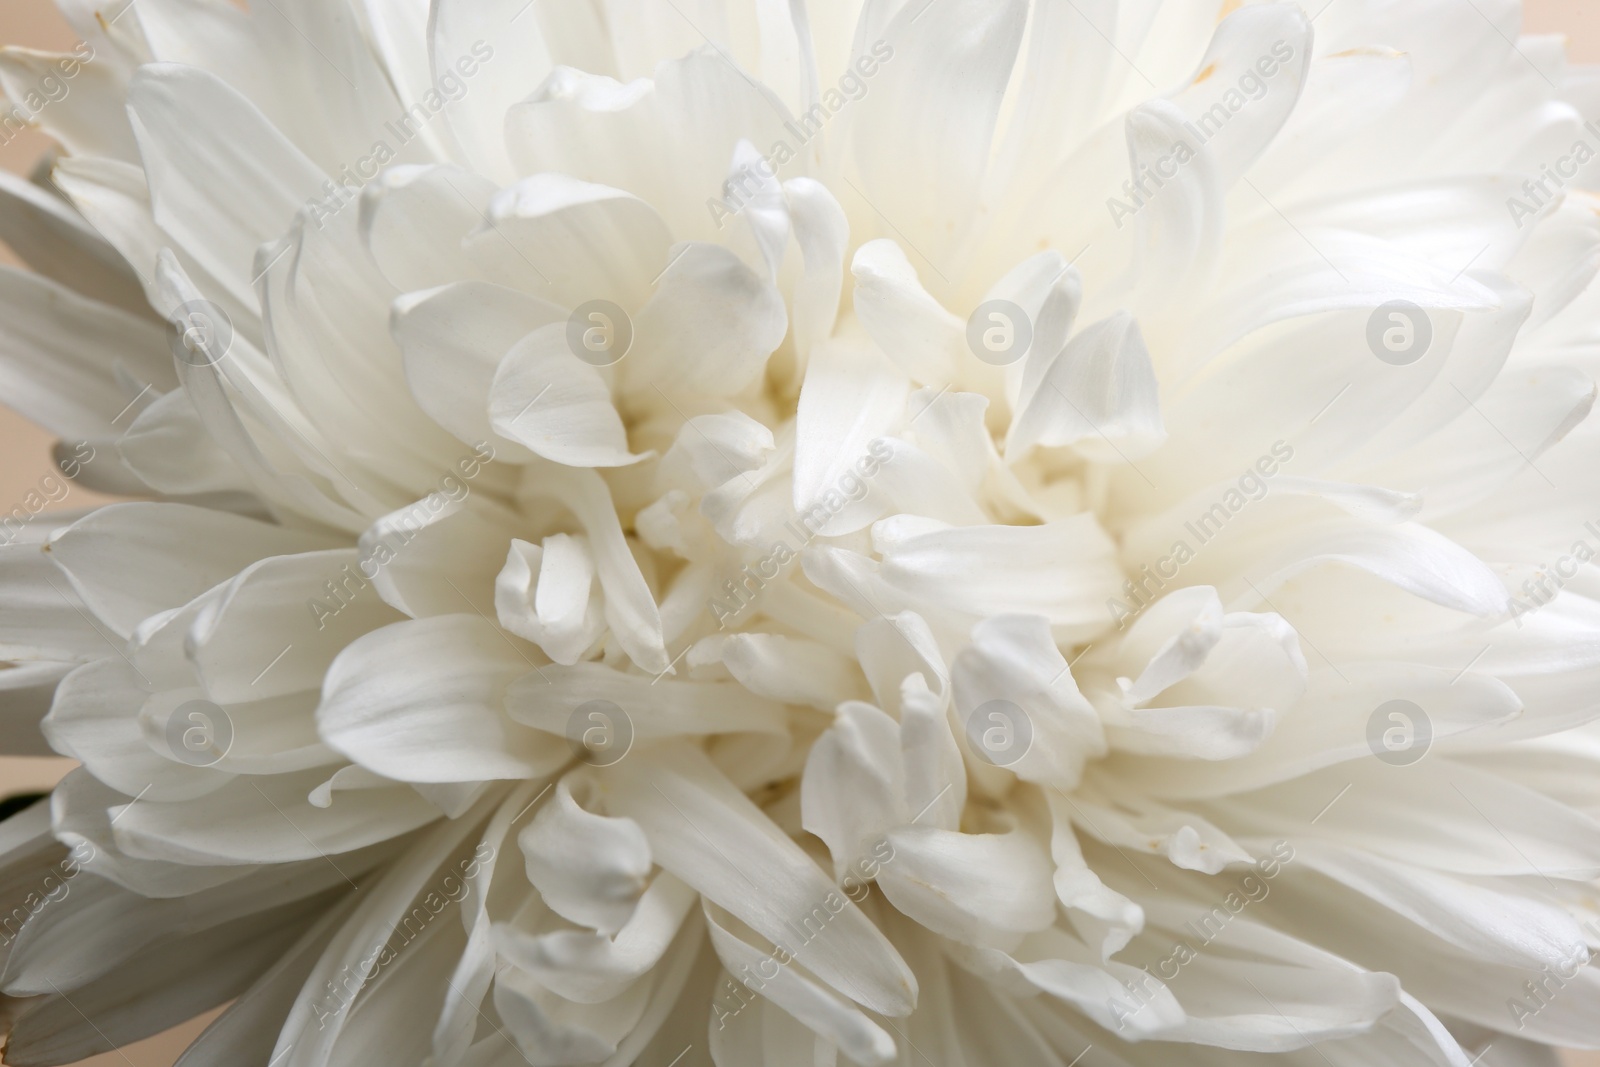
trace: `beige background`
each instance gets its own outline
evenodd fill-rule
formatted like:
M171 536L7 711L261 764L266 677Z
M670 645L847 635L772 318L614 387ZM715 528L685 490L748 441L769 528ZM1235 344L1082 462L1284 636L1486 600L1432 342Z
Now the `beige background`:
M20 499L50 468L47 434L0 406L0 502ZM1525 0L1525 31L1530 32L1565 32L1570 36L1572 56L1582 62L1600 62L1600 0ZM0 43L66 51L76 40L48 0L0 0ZM156 1038L84 1062L83 1067L168 1067L208 1020L203 1019ZM26 760L0 758L0 796L32 789L46 789L72 765L66 760ZM26 174L50 143L42 135L29 131L0 148L0 166ZM1567 1060L1571 1067L1600 1067L1600 1053L1574 1054ZM62 505L75 508L93 502L91 494L75 489ZM1470 8L1471 0L1461 0L1463 19L1477 18ZM0 262L17 262L0 244Z

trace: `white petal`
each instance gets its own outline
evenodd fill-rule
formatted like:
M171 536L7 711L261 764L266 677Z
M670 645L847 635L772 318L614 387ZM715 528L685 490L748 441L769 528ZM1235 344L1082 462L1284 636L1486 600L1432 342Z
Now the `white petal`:
M613 635L634 662L647 671L660 674L669 668L659 610L623 534L609 488L595 471L560 467L542 462L528 467L523 490L537 496L554 498L571 510L586 530L601 586L605 594L605 616Z
M777 975L761 984L761 995L805 1024L808 1031L831 1041L854 1062L875 1067L893 1062L897 1050L893 1038L864 1014L822 986L790 967L779 967ZM731 973L759 973L769 955L741 938L730 929L738 921L710 903L705 908L712 942L718 956Z
M909 825L888 832L892 855L878 871L877 883L900 911L937 933L970 943L982 943L994 936L993 930L1013 934L1045 929L1054 921L1056 901L1052 881L1052 867L1041 845L1024 830L980 834Z
M1034 935L1016 954L1018 959L997 949L961 950L955 958L1011 996L1032 996L1042 991L1069 1004L1103 1028L1142 1037L1160 1035L1185 1021L1184 1010L1168 988L1158 979L1137 968L1114 961L1101 963L1085 948L1057 930ZM1135 1001L1129 994L1130 986L1142 990L1142 997Z
M753 480L743 476L763 469L776 447L775 437L770 429L742 411L694 416L684 423L663 459L663 477L674 480L682 478L684 487L696 491L716 489L736 480L749 487Z
M116 657L82 665L61 681L50 711L39 726L57 752L80 760L101 782L135 796L144 792L154 799L184 799L201 795L224 784L230 776L217 769L192 766L177 760L169 750L149 746L141 729L139 714L148 696L131 666Z
M924 685L942 704L949 697L949 670L936 638L925 619L913 612L908 611L871 618L856 630L854 642L855 655L868 679L878 705L892 713L898 713L905 684L914 675L921 675Z
M1271 590L1295 574L1321 563L1337 561L1358 567L1413 594L1454 610L1481 615L1496 615L1509 609L1509 599L1501 583L1480 559L1431 528L1414 523L1389 526L1340 517L1304 524L1290 538L1280 531L1278 551L1258 561L1255 582L1262 595L1271 595Z
M630 453L626 433L601 370L578 357L569 347L569 324L562 322L540 327L511 348L496 371L490 393L489 418L495 432L554 462L580 467L624 466L648 457Z
M506 959L568 999L586 1003L600 1003L619 995L660 961L681 929L695 927L698 895L670 872L659 871L638 901L626 925L613 936L574 930L557 930L532 937L510 922L495 925L495 946Z
M284 1018L320 954L332 928L346 918L345 908L336 908L329 911L298 940L190 1045L178 1062L183 1067L226 1067L248 1057L269 1061Z
M1006 746L977 756L1010 768L1023 778L1069 789L1076 784L1086 760L1107 750L1098 716L1079 691L1066 662L1054 644L1044 620L1035 616L1000 616L983 621L972 630L972 643L955 657L952 672L954 705L959 721L966 725L966 743L990 727L986 705L995 700L1006 701L1020 710L1024 722L1011 724ZM1018 753L1010 746L1027 745Z
M716 205L736 143L745 138L765 150L780 141L792 145L794 136L783 125L789 114L778 99L732 63L727 53L699 36L676 13L630 2L611 25L628 35L656 33L640 43L667 61L621 72L621 77L655 76L624 84L599 74L558 67L532 97L504 114L507 141L520 174L555 172L574 175L647 198L662 212L677 240L717 240L717 216L706 204ZM662 43L673 37L688 41L678 48Z
M1211 280L1226 228L1225 181L1220 160L1205 141L1197 147L1188 116L1175 104L1158 98L1133 109L1125 119L1133 182L1161 182L1147 202L1135 194L1131 204L1118 198L1109 202L1119 230L1126 228L1128 214L1135 214L1133 233L1138 241L1136 257L1139 270L1137 307L1160 308L1187 292L1191 282L1203 285ZM1180 146L1194 154L1174 168L1174 158ZM1176 170L1169 180L1161 181L1168 170Z
M72 1062L126 1045L174 1026L240 994L310 925L310 909L303 906L167 940L88 984L74 989L71 994L51 992L12 1027L7 1046L8 1056L21 1062Z
M500 191L492 199L483 222L465 240L466 253L493 277L514 280L521 289L554 299L563 306L576 307L592 300L608 300L632 311L644 303L652 283L667 264L671 234L652 203L624 191L559 174L536 174Z
M739 394L761 376L769 357L787 333L787 317L781 294L732 253L720 246L695 242L675 248L653 296L636 318L636 351L623 367L629 389L664 388L716 396Z
M155 0L141 10L138 24L155 60L191 66L210 73L261 106L273 123L330 174L344 167L359 169L358 159L376 156L372 143L392 120L398 128L402 108L378 62L363 23L350 9L295 0L277 0L277 5L248 11L177 0ZM408 144L412 137L396 135L389 149L405 163L423 159L427 139ZM108 33L137 37L123 19L116 20ZM140 63L148 62L135 40L122 48Z
M936 236L946 248L971 222L1002 99L1020 48L1028 8L1018 0L1000 3L970 2L945 3L935 8L900 8L871 53L883 62L854 118L853 148L864 179L863 195L883 207L902 229ZM938 258L943 248L935 246L928 253ZM858 46L866 52L868 39Z
M1039 383L1007 437L1008 457L1037 444L1053 446L1077 445L1084 454L1100 462L1130 462L1157 448L1165 439L1155 373L1137 323L1124 313L1083 328L1054 360L1041 368ZM1033 359L1029 360L1028 375L1035 374Z
M483 810L479 819L446 820L424 833L396 864L383 873L347 922L338 925L285 1019L272 1059L287 1067L327 1067L334 1044L352 1016L348 1011L329 1009L329 982L338 979L345 996L334 998L334 1005L348 1003L369 980L367 962L375 946L384 946L416 902L417 896L439 877L439 869L466 850L465 845L489 811Z
M573 795L574 784L589 793L589 782L571 773L560 780L553 796L518 835L518 844L525 858L528 880L541 894L547 904L564 918L610 936L625 928L644 892L653 865L649 845L638 825L629 819L610 817L586 810Z
M908 1014L916 1001L916 980L899 955L861 910L842 896L809 857L696 750L675 745L652 753L646 775L635 765L604 776L603 789L611 810L632 817L644 830L659 863L776 944L796 946L789 953L829 986L873 1011L894 1015ZM832 916L802 948L795 939L804 918L815 924L813 906ZM837 898L843 906L836 912L821 902Z
M572 666L545 666L515 682L506 694L507 707L515 720L562 737L567 737L574 711L591 700L607 700L622 710L634 737L641 742L683 735L692 736L743 732L782 734L787 720L782 705L756 697L741 686L730 682L694 682L665 677L653 682L650 677L616 670L598 663L582 663Z
M945 830L958 830L967 799L967 784L961 751L953 734L944 703L919 676L908 677L902 687L900 713L900 743L905 782L904 794L905 806L913 823Z
M831 712L843 702L865 698L866 691L858 665L851 659L818 642L769 634L739 633L730 635L721 647L721 659L735 679L755 694L789 704L807 705Z
M134 418L126 433L116 440L116 452L128 469L151 489L177 496L188 496L214 492L253 494L254 486L248 474L226 452L216 447L186 390L175 389L151 403Z
M127 389L117 378L118 370L163 392L174 385L170 352L164 332L146 319L88 299L41 276L9 268L0 269L0 312L10 324L0 345L0 383L11 406L61 436L77 440L117 436L127 424L113 424L119 417L124 419L140 388Z
M241 879L260 871L259 866L203 867L132 857L116 843L111 818L114 811L133 798L98 783L86 769L79 768L69 772L53 790L51 804L54 834L65 844L79 851L84 869L148 897L182 897Z
M367 575L384 603L414 618L486 609L495 577L497 558L512 534L508 516L488 501L489 488L480 494L471 491L472 472L482 470L470 457L457 464L463 478L443 477L440 489L420 500L382 516L361 533L356 571L363 580ZM347 588L343 576L336 583Z
M882 576L887 583L914 598L981 617L1007 613L1037 613L1065 631L1098 629L1106 600L1116 594L1118 573L1110 564L1111 542L1091 514L1033 527L988 525L984 526L915 529L892 518L873 525L874 545L883 557Z
M834 859L836 877L842 878L856 863L882 841L885 832L910 820L911 813L904 810L905 777L899 754L899 731L894 721L878 709L860 702L841 705L833 725L813 744L807 759L801 787L802 826L826 843Z
M604 631L603 608L586 537L554 533L538 546L513 538L505 564L495 582L496 613L503 627L535 643L558 664L571 665L593 646Z
M123 160L136 160L137 152L126 114L118 105L126 91L125 76L85 41L78 44L71 54L54 54L15 46L0 50L0 88L10 100L35 108L32 120L73 155L114 157ZM41 90L48 90L47 106L35 106L33 101L42 99Z
M1201 130L1203 151L1213 162L1224 188L1233 184L1273 140L1296 107L1311 63L1313 30L1310 20L1295 6L1252 6L1235 11L1219 23L1191 82L1170 98ZM1241 77L1253 74L1265 89L1246 98L1239 90ZM1275 72L1264 78L1266 68Z
M477 279L479 272L462 248L463 239L481 224L496 187L481 176L452 166L395 165L384 170L362 192L359 215L360 236L377 267L394 287L404 293L433 288L462 279Z
M1066 795L1053 791L1046 794L1052 818L1051 855L1055 865L1053 883L1058 899L1065 908L1074 927L1091 946L1097 941L1103 958L1108 959L1119 951L1144 928L1144 910L1129 898L1107 886L1085 860L1073 825Z
M209 696L220 703L247 702L321 686L324 672L342 647L358 636L400 618L354 573L357 556L355 550L338 549L267 558L246 568L205 605L186 638L195 668Z
M0 201L6 209L0 215L0 239L35 271L86 296L137 315L151 315L137 276L115 248L61 198L9 172L0 175Z
M1071 801L1070 805L1079 825L1093 837L1124 850L1165 857L1178 868L1216 874L1231 864L1252 863L1252 855L1212 822L1194 813L1165 808L1157 804L1146 804L1143 812L1127 813L1084 801Z
M200 809L190 802L159 802L146 799L113 809L115 840L130 855L198 866L280 862L321 858L326 855L353 851L413 830L437 818L439 811L411 790L398 786L341 793L327 809L313 806L306 798L324 771L314 770L297 774L239 778L208 794Z
M22 661L36 659L83 662L119 649L115 636L97 629L69 583L38 545L24 543L0 546L0 646L0 650L8 659Z
M965 335L962 323L922 287L916 270L897 243L887 238L864 243L857 249L850 267L855 280L854 303L856 313L879 348L914 380L925 385L944 385L953 377L958 361L966 355Z
M376 631L348 645L329 666L316 719L322 735L331 746L363 766L400 781L449 782L531 777L551 761L550 746L535 734L509 721L501 707L508 683L528 670L529 664L493 625L474 615L454 615L402 622ZM554 759L566 755L558 748Z
M320 170L274 128L249 100L214 76L196 68L168 63L143 67L130 84L128 106L148 178L156 222L245 305L254 305L251 281L256 250L263 243L282 234L301 207L318 194L324 178Z
M765 267L768 280L777 282L790 235L790 221L787 200L774 170L759 150L746 138L736 144L725 189L729 198L737 197L737 214L742 226L730 237L737 247L744 240L752 241L756 247L755 255L746 254L746 260L754 268Z
M863 337L831 339L812 350L799 400L792 497L794 509L803 515L825 499L825 493L836 490L843 477L875 469L885 454L882 444L873 451L873 441L894 431L904 413L910 389L907 377ZM834 522L845 523L844 515L831 518L816 531L830 536Z
M512 289L486 282L466 281L402 297L396 302L390 330L403 353L405 377L418 404L432 418L462 441L475 445L492 437L489 414L492 382L502 359L520 339L542 326L565 321L566 316L557 306ZM525 455L520 445L507 443L506 459L514 461Z
M499 181L507 181L514 173L506 150L504 119L507 109L533 92L550 71L551 59L538 18L528 18L516 0L492 0L488 4L466 0L441 0L430 7L428 52L432 69L431 85L438 86L445 77L473 71L459 102L446 108L445 119L474 169Z
M327 538L222 512L179 504L127 503L108 506L51 535L47 551L97 618L121 636L129 636L144 618L182 605L262 558L327 548L331 543Z
M1526 899L1511 906L1512 897L1489 886L1421 869L1396 860L1376 860L1358 850L1317 843L1297 850L1297 860L1385 906L1483 961L1532 968L1565 968L1577 954L1585 952L1584 939L1576 923L1559 908Z
M792 311L795 346L801 363L798 369L803 375L805 362L814 347L830 335L836 318L843 285L844 267L843 259L848 239L848 220L827 187L812 179L796 178L784 183L794 235L802 253L804 273L795 290Z

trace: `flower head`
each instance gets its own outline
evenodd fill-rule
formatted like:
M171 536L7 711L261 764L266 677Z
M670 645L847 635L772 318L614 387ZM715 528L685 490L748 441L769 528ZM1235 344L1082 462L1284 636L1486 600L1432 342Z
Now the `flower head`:
M72 482L131 499L90 511L14 512L0 556L5 707L20 752L50 748L82 763L42 805L0 826L10 1063L67 1063L234 1000L183 1063L332 1064L1234 1064L1251 1052L1307 1063L1540 1063L1541 1046L1598 1043L1590 953L1600 942L1594 681L1600 676L1600 488L1593 484L1600 136L1592 73L1567 67L1559 40L1519 36L1518 4L1372 1L1059 4L1049 0L763 3L280 0L254 5L141 0L110 11L64 2L83 39L72 56L0 52L0 88L65 149L41 184L0 180L0 229L39 273L3 272L5 396L62 437L57 459Z

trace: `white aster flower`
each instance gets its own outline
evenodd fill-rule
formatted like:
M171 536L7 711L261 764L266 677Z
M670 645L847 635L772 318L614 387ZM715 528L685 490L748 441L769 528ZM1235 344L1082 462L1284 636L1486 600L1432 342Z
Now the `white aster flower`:
M1553 1065L1552 1046L1600 1046L1600 790L1600 576L1594 373L1600 362L1600 76L1567 66L1559 40L1521 35L1515 0L1244 2L1237 0L267 0L244 10L222 0L59 1L83 39L72 56L0 52L0 89L64 149L37 183L0 179L0 233L37 272L0 271L4 399L57 433L63 474L129 501L86 511L12 510L0 549L5 751L80 760L50 800L0 824L1 1002L9 1064L67 1064L233 1001L182 1065L1138 1066L1255 1064Z

